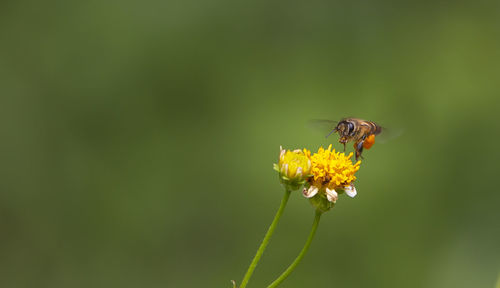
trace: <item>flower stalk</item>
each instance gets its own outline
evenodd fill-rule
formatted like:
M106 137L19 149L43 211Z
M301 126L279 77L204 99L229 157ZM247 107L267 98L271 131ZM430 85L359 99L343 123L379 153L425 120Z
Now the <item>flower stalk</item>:
M301 261L307 252L312 241L314 237L318 226L320 221L321 216L323 212L319 210L316 210L315 215L315 217L308 237L306 242L304 246L299 254L289 267L274 281L266 288L272 288L276 287L284 281L293 271Z
M245 288L249 281L262 255L268 244L270 239L273 234L276 227L282 215L288 201L291 191L287 189L284 194L283 198L282 198L280 206L261 244L248 269L243 279L239 288Z

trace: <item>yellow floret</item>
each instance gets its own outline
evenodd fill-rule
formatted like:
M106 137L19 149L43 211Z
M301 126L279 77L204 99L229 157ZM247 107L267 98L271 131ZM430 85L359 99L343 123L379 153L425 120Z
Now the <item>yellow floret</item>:
M322 187L331 189L342 188L351 184L356 178L354 175L360 168L361 160L354 164L350 161L354 153L350 153L347 157L344 153L336 152L330 144L326 150L321 146L316 153L311 156L311 174L313 175L311 184L320 188Z

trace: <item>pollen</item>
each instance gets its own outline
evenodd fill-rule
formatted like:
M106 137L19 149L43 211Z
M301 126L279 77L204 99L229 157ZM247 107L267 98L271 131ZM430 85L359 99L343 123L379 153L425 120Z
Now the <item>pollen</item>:
M356 178L355 174L360 168L361 160L353 164L351 159L354 153L351 153L347 156L343 153L332 150L332 145L329 145L328 149L320 147L317 153L313 154L311 157L311 172L312 176L309 181L312 186L331 189L342 188L350 185Z
M363 147L366 149L372 148L371 147L375 142L375 136L376 135L372 134L368 136L365 140L363 144Z

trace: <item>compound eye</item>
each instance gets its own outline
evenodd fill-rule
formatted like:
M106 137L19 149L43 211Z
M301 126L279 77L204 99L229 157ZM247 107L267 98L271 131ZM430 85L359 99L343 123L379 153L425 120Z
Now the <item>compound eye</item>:
M353 123L347 122L347 133L351 135L352 137L354 132L354 127Z

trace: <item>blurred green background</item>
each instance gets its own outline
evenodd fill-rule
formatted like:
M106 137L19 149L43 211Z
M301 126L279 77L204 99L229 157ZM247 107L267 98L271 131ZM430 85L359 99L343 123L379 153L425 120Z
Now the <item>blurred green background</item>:
M295 272L284 282L283 287L493 287L500 271L500 194L497 187L500 95L500 1L195 1L90 1L1 1L0 7L0 287L230 287L230 279L240 282L280 202L283 190L271 165L278 159L279 146L314 149L332 143L339 149L336 137L327 138L306 126L310 119L354 116L376 121L387 127L405 130L401 136L364 152L365 160L358 174L356 199L341 197L335 208L324 216L311 249ZM298 193L293 194L276 232L248 287L265 287L293 260L303 245L314 215L311 205Z

